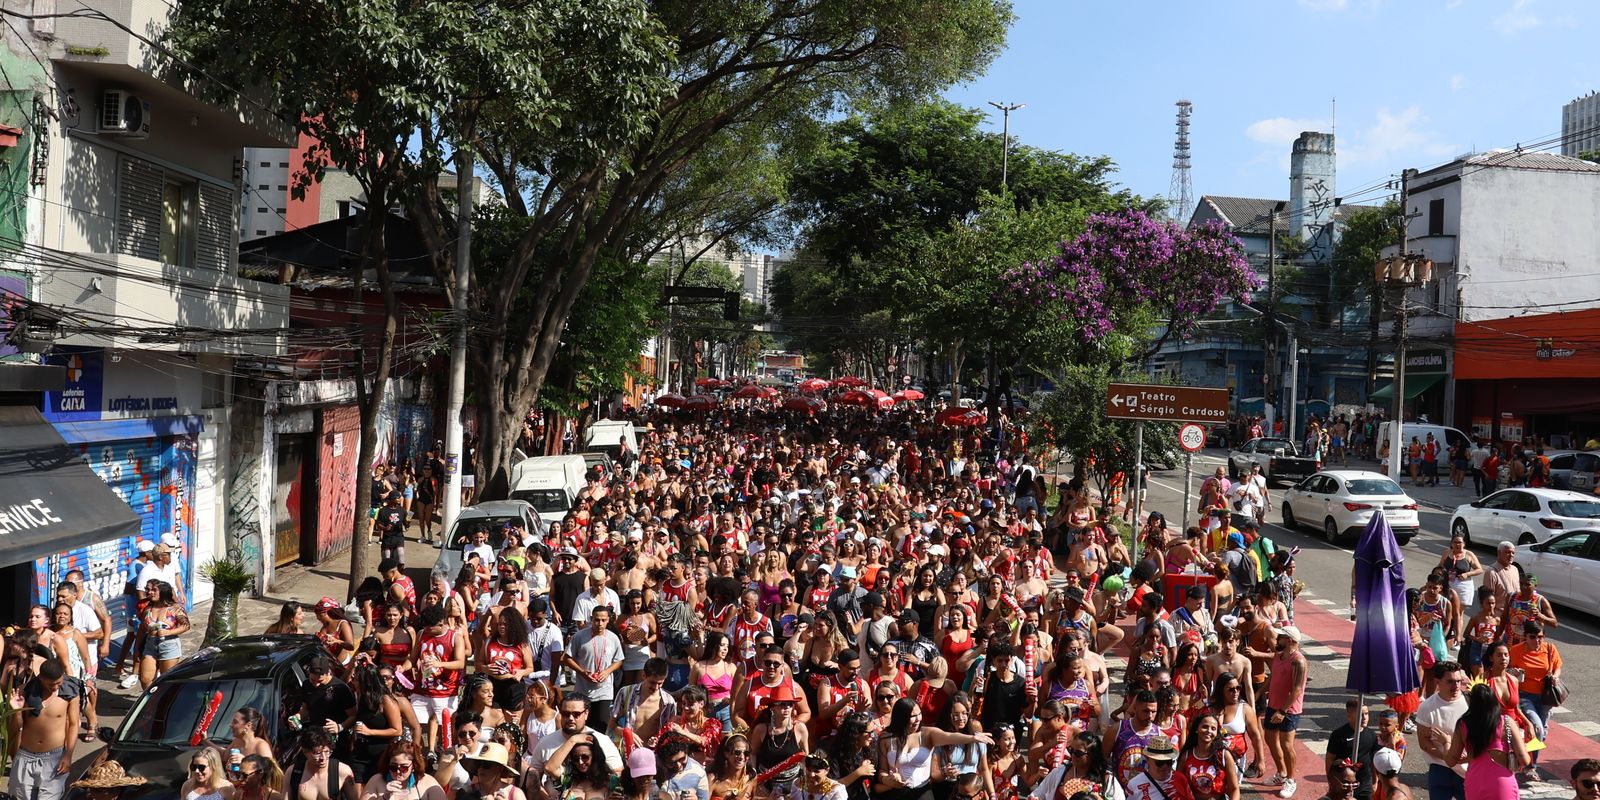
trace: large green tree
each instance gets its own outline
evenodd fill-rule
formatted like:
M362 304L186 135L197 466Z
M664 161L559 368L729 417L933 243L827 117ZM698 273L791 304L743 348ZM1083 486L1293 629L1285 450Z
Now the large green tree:
M392 365L398 310L388 267L384 211L437 184L449 140L469 141L477 109L487 104L529 129L544 132L583 120L588 141L612 141L644 131L648 109L664 87L668 43L638 3L627 0L434 0L427 2L299 2L295 0L184 0L163 36L175 76L224 103L260 103L256 96L237 96L235 87L250 87L314 142L293 188L300 195L331 166L357 178L369 209L358 258L353 260L355 307L361 306L363 273L375 274L385 309L383 322L357 352L356 377L362 417L359 464L371 465L377 444L376 420ZM358 479L350 590L372 572L363 536L371 482ZM576 83L586 87L584 98L571 96ZM440 134L416 139L419 129Z

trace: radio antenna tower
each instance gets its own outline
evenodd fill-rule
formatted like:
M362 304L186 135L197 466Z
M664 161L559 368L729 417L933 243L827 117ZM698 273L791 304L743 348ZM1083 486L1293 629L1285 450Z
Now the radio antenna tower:
M1194 209L1190 171L1191 160L1189 134L1192 103L1185 99L1177 101L1176 134L1172 177L1167 199L1172 221L1181 226L1186 225Z

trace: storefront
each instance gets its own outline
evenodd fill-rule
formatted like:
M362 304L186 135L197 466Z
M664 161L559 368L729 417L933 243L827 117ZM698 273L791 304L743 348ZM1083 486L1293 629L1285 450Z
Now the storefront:
M1437 422L1446 420L1450 411L1448 400L1449 354L1442 349L1423 349L1408 352L1406 356L1404 388L1405 396L1404 415L1406 420L1426 419ZM1372 392L1369 401L1383 409L1393 409L1393 382Z
M73 348L59 350L48 359L67 368L66 384L60 392L46 392L44 416L79 457L137 515L138 527L116 537L59 548L35 561L31 583L37 602L52 597L54 586L72 569L84 569L89 584L107 603L114 621L125 618L123 589L140 539L156 542L171 534L179 543L175 554L189 604L208 599L210 587L196 585L194 567L211 559L214 551L214 520L200 508L200 483L203 437L207 475L206 510L214 508L215 434L207 436L205 418L200 415L202 371L192 362L181 357L139 353L116 354L97 349Z
M1580 443L1600 432L1600 339L1600 309L1457 324L1455 363L1457 426L1505 442L1543 442L1555 447L1569 446L1573 438Z

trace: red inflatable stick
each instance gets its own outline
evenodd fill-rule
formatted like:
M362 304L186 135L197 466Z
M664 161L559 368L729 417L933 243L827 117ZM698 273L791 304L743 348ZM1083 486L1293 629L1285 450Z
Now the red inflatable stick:
M191 736L189 743L190 747L197 747L204 741L208 732L215 720L223 700L223 693L219 690L213 693Z
M448 750L453 747L452 715L449 709L445 708L439 712L440 732L443 750Z

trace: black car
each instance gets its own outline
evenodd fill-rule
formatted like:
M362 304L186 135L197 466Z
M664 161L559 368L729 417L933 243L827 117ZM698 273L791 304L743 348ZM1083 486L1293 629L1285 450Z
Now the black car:
M209 743L224 746L232 740L231 721L237 710L253 706L266 718L269 739L285 764L296 750L297 734L288 727L284 705L287 698L301 697L307 680L306 665L314 657L327 654L315 637L308 635L265 635L233 638L202 649L160 677L139 696L118 730L103 726L97 733L108 746L109 757L121 763L129 774L146 777L150 783L126 790L122 798L177 798L193 751ZM192 745L207 707L220 692L220 704L208 727L198 733L199 744Z

